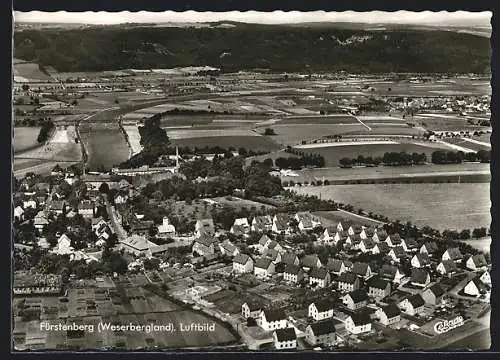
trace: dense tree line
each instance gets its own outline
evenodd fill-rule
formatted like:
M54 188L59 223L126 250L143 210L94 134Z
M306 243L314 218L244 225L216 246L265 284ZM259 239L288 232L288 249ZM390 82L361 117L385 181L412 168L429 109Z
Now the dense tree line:
M420 153L394 152L386 152L382 157L376 157L359 155L355 158L350 158L344 157L339 160L339 166L346 168L351 167L355 165L377 166L381 164L388 166L401 166L418 165L425 164L427 160L427 157L425 153Z
M54 128L55 127L54 123L50 120L48 120L43 123L41 127L37 138L37 142L40 143L47 141L51 132Z
M481 150L477 152L473 152L465 153L461 151L454 152L452 151L447 151L439 150L432 153L431 158L432 163L437 164L459 164L465 161L479 161L483 163L489 163L491 159L491 151Z
M274 160L274 165L281 169L286 169L299 170L305 167L325 167L325 160L323 156L316 154L308 154L298 157L293 156L289 157L279 157ZM264 160L267 165L273 165L272 159L269 158Z

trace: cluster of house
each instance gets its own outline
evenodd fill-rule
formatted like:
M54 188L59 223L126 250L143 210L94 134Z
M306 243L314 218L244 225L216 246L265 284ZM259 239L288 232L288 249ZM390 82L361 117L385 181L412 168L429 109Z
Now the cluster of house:
M306 286L312 288L330 288L341 295L341 304L326 299L309 304L308 315L314 322L307 327L306 340L312 345L330 346L340 339L335 336L335 329L342 325L348 333L356 335L371 332L374 321L386 326L397 327L401 320L401 315L418 316L425 314L426 304L435 307L446 303L447 294L440 281L443 277L450 277L459 273L466 273L469 279L459 294L475 298L489 296L491 281L488 264L483 254L464 256L457 247L450 247L441 252L435 242L423 240L404 239L397 234L387 234L384 230L353 225L345 231L341 223L325 229L317 241L322 244L335 244L339 241L343 241L350 253L385 254L385 263L380 266L372 262L351 261L348 256L329 259L324 265L317 254L304 255L296 253L288 246L271 238L278 215L272 221L259 219L247 225L242 219L235 221L234 227L250 228L256 226L267 230L270 226L272 231L263 235L254 247L258 255L242 254L237 247L218 244L222 248L232 250L228 253L233 256L233 273L238 274L249 273L260 279L287 283L291 286ZM245 303L242 308L243 318L252 317L265 331L273 331L276 349L287 349L296 347L296 335L282 310L266 309L261 305ZM340 322L333 317L335 309L345 310L346 315ZM208 241L209 237L202 237L201 242L207 244L203 250L214 248L214 243ZM409 266L409 271L403 272L403 262ZM399 294L392 298L397 289Z
M36 274L29 272L15 272L13 280L13 295L49 295L60 294L62 287L62 279L61 275L53 274Z

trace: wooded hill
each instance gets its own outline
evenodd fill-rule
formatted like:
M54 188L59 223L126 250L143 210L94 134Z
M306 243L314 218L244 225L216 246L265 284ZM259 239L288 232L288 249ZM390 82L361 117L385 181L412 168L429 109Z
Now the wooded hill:
M51 66L60 71L97 71L133 68L141 69L207 65L221 68L223 72L265 67L273 71L345 71L355 73L413 72L430 73L488 73L490 66L490 46L488 38L479 36L448 31L404 29L373 31L316 27L297 27L282 25L239 24L230 28L213 27L203 28L175 27L92 27L76 29L33 29L16 31L14 35L14 58L37 62L44 66Z

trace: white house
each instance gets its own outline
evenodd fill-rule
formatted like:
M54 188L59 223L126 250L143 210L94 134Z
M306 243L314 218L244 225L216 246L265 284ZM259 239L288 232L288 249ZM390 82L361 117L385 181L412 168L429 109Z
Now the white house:
M464 293L470 296L475 296L477 297L488 292L488 289L486 285L481 281L480 281L479 277L475 277L475 278L469 281L466 285L463 290Z
M426 242L426 243L422 245L420 249L420 253L426 253L429 255L431 255L438 251L438 248L435 242Z
M351 291L359 289L359 288L361 284L360 278L353 273L351 272L344 272L339 276L337 284L338 286L338 290L343 291Z
M289 225L289 219L288 215L280 213L279 213L275 215L274 214L272 225L272 231L277 234L285 234L287 235L291 233L291 229Z
M230 240L227 239L222 242L217 245L219 245L219 249L222 255L233 257L240 253L239 248L233 244Z
M266 279L270 278L275 271L275 265L272 261L271 259L265 258L260 258L255 261L254 266L254 274L257 278Z
M213 236L215 233L215 226L212 218L206 218L197 220L195 225L195 229L196 237L200 237L204 234L209 236Z
M287 264L285 267L283 274L283 279L288 282L295 284L298 284L303 278L304 277L303 272L300 266L292 264Z
M274 330L287 328L287 321L285 313L281 310L269 310L267 309L262 311L260 315L261 318L260 322L260 326L266 331L270 331Z
M421 268L413 268L411 272L411 277L410 281L412 285L416 286L425 287L430 283L430 277L429 273L425 270Z
M426 253L418 253L413 256L411 260L411 266L416 268L427 267L425 266L430 266L430 259L428 254Z
M421 295L420 294L416 294L406 298L399 303L399 307L407 314L411 316L416 316L414 315L420 314L424 311L425 301Z
M244 319L252 318L256 320L259 324L261 319L262 307L259 305L254 303L248 302L246 302L242 304L242 315Z
M319 288L324 288L330 284L331 280L330 274L329 273L326 268L322 267L323 268L313 268L310 273L309 278L309 285L313 286L314 285Z
M311 214L308 212L299 212L294 217L298 224L298 227L300 231L305 231L314 229L316 227L321 225L321 222Z
M390 247L400 246L402 241L402 240L399 234L390 234L392 235L388 235L385 241L388 245Z
M469 257L466 262L466 267L471 270L474 271L480 270L486 268L488 264L487 263L484 255L482 254L478 254Z
M441 259L444 261L449 260L451 260L457 262L463 259L463 256L460 251L459 248L455 247L453 248L448 248L443 254Z
M491 279L490 272L487 270L485 271L479 275L479 279L485 284L491 286Z
M293 327L287 328L275 330L273 333L274 347L278 350L286 349L284 350L295 349L297 346L297 337L295 331Z
M396 283L400 283L402 279L403 279L405 275L398 267L387 264L383 265L379 272L380 276L389 280L392 282Z
M457 267L456 263L452 260L444 260L440 262L436 268L436 270L439 274L444 275L451 275L457 272Z
M238 218L234 221L233 225L230 230L230 233L238 235L241 234L245 234L249 232L250 230L250 225L247 218Z
M268 232L266 231L272 230L272 226L273 224L271 216L267 215L263 216L256 216L252 221L251 225L251 229L252 231L263 232Z
M162 222L162 224L157 227L158 231L158 234L161 236L174 236L176 232L175 226L170 223L168 218L167 217L163 217Z
M71 240L66 234L62 234L59 238L56 246L50 251L53 253L60 255L68 255L73 253L74 249L71 245Z
M215 252L215 239L209 236L205 235L203 235L203 236L195 240L192 247L192 253L201 256L213 255Z
M332 302L328 299L324 299L312 302L308 308L308 316L312 318L317 321L322 320L333 317L334 313L334 306Z
M359 334L366 333L371 331L371 320L369 316L365 313L361 314L354 313L356 314L349 315L345 321L345 326L346 330L353 334Z
M366 306L368 302L369 299L367 293L363 290L359 289L351 292L343 296L342 300L345 306L350 310L357 310L362 308Z
M401 312L399 308L394 304L390 304L390 305L379 307L376 312L376 315L382 325L388 326L396 324L400 322L401 318Z
M237 273L249 273L253 272L253 259L249 256L245 254L237 254L233 259L233 271Z
M34 226L38 233L41 233L44 229L49 223L49 222L46 215L43 211L39 211L36 215L34 219Z

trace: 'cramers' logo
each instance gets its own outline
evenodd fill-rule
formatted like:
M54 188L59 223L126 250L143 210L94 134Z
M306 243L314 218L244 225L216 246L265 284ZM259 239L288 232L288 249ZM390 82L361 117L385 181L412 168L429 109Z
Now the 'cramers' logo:
M437 322L434 326L434 331L439 334L442 334L447 332L453 329L461 326L464 324L464 320L462 316L457 316L456 318L449 320L445 320Z

